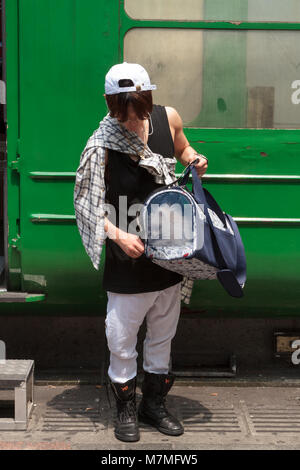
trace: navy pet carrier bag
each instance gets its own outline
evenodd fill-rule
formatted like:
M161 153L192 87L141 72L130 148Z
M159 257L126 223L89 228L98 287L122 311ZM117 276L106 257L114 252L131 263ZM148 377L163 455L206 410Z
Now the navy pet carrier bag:
M246 262L245 251L237 225L231 216L223 212L211 194L203 187L194 165L199 160L195 160L186 169L182 177L169 185L158 189L151 193L145 201L139 219L139 224L142 230L141 236L145 244L145 255L155 263L166 269L177 272L194 280L201 279L218 279L228 294L234 297L240 297L244 296L243 289L246 279ZM190 172L192 172L193 189L191 193L185 186L187 184Z

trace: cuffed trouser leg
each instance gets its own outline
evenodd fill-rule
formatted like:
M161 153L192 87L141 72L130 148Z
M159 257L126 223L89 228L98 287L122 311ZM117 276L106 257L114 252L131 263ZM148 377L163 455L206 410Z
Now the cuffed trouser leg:
M171 343L176 331L180 310L180 283L163 290L148 293L132 294L120 294L108 292L107 316L105 321L107 342L110 353L110 362L108 374L112 382L124 383L137 375L137 354L136 347L138 331L146 315L147 317L147 334L144 343L144 370L155 373L167 373L169 364Z

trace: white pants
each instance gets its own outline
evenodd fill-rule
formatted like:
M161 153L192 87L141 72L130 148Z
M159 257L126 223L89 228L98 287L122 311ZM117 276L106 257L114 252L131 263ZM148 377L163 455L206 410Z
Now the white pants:
M136 349L138 331L146 315L147 331L143 346L143 369L150 373L168 374L169 368L171 341L175 335L180 313L180 292L181 282L166 289L147 293L131 294L122 294L107 292L108 297L107 314L105 322L108 347L110 351L110 363L108 374L112 382L123 383L137 376L137 363L136 359L138 355Z

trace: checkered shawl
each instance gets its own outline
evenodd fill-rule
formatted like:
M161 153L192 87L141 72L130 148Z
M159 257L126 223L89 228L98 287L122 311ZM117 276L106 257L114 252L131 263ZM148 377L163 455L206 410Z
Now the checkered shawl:
M85 249L92 262L95 269L99 270L102 248L107 235L104 230L105 212L105 196L106 192L104 175L105 171L105 148L111 149L122 153L133 154L135 149L139 152L143 152L144 144L136 134L121 127L116 118L111 118L108 114L100 123L98 128L93 132L81 154L79 166L76 172L73 201L74 205L77 226ZM175 172L176 157L165 158L159 154L153 153L147 145L144 152L144 158L139 160L139 165L154 175L155 182L159 184L169 184L176 179ZM182 282L181 289L181 300L189 305L193 285L193 281L185 277ZM125 134L132 145L132 149L126 138Z

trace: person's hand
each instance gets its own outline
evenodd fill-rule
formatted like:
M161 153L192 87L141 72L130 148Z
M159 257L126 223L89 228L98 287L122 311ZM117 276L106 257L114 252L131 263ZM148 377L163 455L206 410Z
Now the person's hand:
M199 161L198 163L194 165L197 172L197 175L200 177L204 175L207 170L208 166L208 161L203 155L199 154L195 154L194 157L194 159L199 159Z
M120 247L129 257L134 258L139 258L144 252L145 248L143 243L141 239L136 235L128 233L125 232L120 230L119 237L116 241L116 242Z

